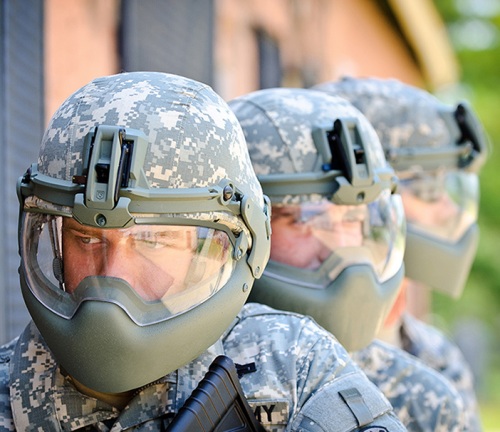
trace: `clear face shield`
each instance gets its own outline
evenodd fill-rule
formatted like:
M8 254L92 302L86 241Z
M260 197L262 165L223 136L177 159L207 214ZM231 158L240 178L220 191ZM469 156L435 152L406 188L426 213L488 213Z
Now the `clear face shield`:
M271 223L272 229L270 261L261 280L257 281L250 295L251 300L268 304L279 309L290 310L313 317L323 327L334 334L348 351L361 349L371 342L382 325L396 298L403 276L403 256L405 248L405 220L401 197L385 188L373 202L356 204L337 204L327 199L304 201L299 204L273 205Z
M454 298L459 298L464 288L477 249L479 233L477 222L479 195L479 183L477 173L455 171L447 172L443 170L432 173L422 173L402 180L400 189L407 220L407 244L404 258L405 262L406 276Z
M71 319L81 304L88 300L112 303L121 307L137 325L144 326L160 322L196 307L217 293L231 277L237 262L244 257L256 278L267 260L266 245L255 239L259 236L266 240L269 233L261 231L266 217L258 203L245 196L227 179L211 187L187 189L150 188L142 170L148 144L141 132L112 126L101 126L88 133L85 139L82 174L73 175L72 181L58 180L40 173L35 163L19 183L19 193L23 198L20 244L25 276L29 289L46 308L62 318ZM254 221L259 228L259 233L253 232Z
M279 205L273 206L272 226L273 234L271 241L271 260L314 273L323 266L327 266L328 279L325 283L329 283L336 279L343 270L354 265L367 265L371 267L379 282L384 282L394 276L400 268L404 251L404 217L400 197L385 189L375 202L357 205L339 205L325 199L315 202L305 202L294 205Z
M400 190L404 205L408 225L417 232L430 236L445 242L453 244L460 240L464 234L477 220L479 197L479 182L477 174L468 172L439 170L432 173L420 172L402 179Z
M197 306L215 294L230 279L235 263L233 251L234 247L227 233L221 230L202 226L162 225L142 224L120 229L104 229L83 225L70 217L45 215L38 213L25 213L22 229L22 258L28 267L27 282L37 298L56 314L69 319L75 314L81 303L87 300L97 300L119 304L137 325L147 325L164 320Z

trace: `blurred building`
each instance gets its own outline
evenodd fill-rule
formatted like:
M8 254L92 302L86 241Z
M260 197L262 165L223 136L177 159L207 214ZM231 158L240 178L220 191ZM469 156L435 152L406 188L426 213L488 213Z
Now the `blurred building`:
M0 191L3 211L0 226L3 242L0 254L0 344L18 334L29 319L19 291L18 273L17 226L18 205L15 189L17 179L36 158L43 129L55 110L68 95L95 77L124 71L155 70L184 75L209 84L226 99L260 88L281 86L306 87L345 75L391 77L434 91L457 82L459 71L442 22L431 0L96 0L3 0L0 4L0 95L2 106L0 113L0 161L2 165Z

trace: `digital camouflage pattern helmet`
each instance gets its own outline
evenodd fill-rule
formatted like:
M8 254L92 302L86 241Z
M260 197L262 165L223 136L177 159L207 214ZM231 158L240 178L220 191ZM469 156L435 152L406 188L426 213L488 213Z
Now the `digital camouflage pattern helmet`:
M317 202L333 203L339 208L364 207L368 220L364 240L378 245L382 263L379 267L373 262L374 250L363 244L355 247L338 248L332 247L330 256L315 269L289 265L271 258L263 276L254 287L250 299L279 309L290 310L314 317L317 322L335 335L348 350L358 349L368 344L381 326L399 290L403 272L402 260L404 247L404 218L399 197L395 194L396 180L393 169L386 162L381 145L374 130L360 112L345 100L311 90L275 88L257 91L234 99L229 103L243 128L254 169L266 195L270 198L273 208ZM380 235L376 241L373 236L378 228ZM272 235L271 244L277 240Z
M455 106L445 104L428 92L393 79L347 77L340 80L316 85L314 89L345 98L358 108L368 119L377 131L387 157L401 181L408 229L405 256L405 270L407 276L455 298L461 295L477 249L479 232L476 221L479 197L478 173L487 156L487 138L477 117L465 101ZM453 215L446 216L446 210L435 208L443 220L434 222L423 220L431 214L430 206L414 215L409 200L412 196L430 203L437 203L443 196L453 200L457 210Z
M54 114L43 136L39 158L19 181L18 190L21 206L20 228L21 282L23 296L34 321L58 361L67 372L83 384L97 391L120 392L143 386L190 362L217 340L232 321L246 300L255 278L259 277L268 260L270 227L266 201L253 170L239 123L225 102L209 86L180 76L153 72L133 72L95 79L71 95ZM67 274L76 271L65 263L65 240L70 222L92 233L119 233L128 241L149 247L148 255L157 248L169 250L175 239L158 237L161 229L170 236L186 234L187 270L179 280L180 292L171 295L167 292L154 300L142 298L131 285L119 277L92 273L69 291ZM83 237L85 245L94 244L96 235ZM168 271L170 262L161 262L162 269ZM143 268L141 278L149 276Z

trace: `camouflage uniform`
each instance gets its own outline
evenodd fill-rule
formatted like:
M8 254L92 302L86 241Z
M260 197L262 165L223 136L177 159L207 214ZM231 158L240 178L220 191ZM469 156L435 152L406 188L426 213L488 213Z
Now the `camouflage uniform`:
M356 418L338 391L359 388L366 407L373 417L369 420L375 431L404 430L392 412L389 404L351 361L340 344L325 331L315 325L311 319L290 313L275 311L259 304L247 304L221 339L191 363L140 389L122 412L103 402L79 393L58 366L33 323L29 325L20 337L0 349L0 431L28 431L32 430L55 431L84 430L109 431L135 430L140 431L162 431L193 390L217 355L225 354L241 365L255 362L257 371L242 376L241 385L257 417L268 431L329 431L368 430L359 427Z
M469 426L469 430L478 431L482 429L479 417L477 416L478 408L478 404L474 390L474 381L472 372L460 349L455 344L436 328L423 322L408 314L404 314L402 325L400 330L404 350L418 358L425 364L444 375L455 387L461 396L467 409L464 411L466 422Z
M352 354L352 358L361 368L372 382L376 384L389 400L398 416L410 431L464 431L464 407L455 389L451 387L446 379L438 373L403 351L381 341L376 340L367 347Z

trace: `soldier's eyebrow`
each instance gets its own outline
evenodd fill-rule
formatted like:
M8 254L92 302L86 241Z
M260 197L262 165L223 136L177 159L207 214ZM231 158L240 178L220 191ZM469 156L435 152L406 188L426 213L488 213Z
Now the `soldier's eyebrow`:
M81 224L79 222L72 218L65 218L63 219L62 230L66 231L70 230L83 233L88 233L97 232L101 230L101 229Z

